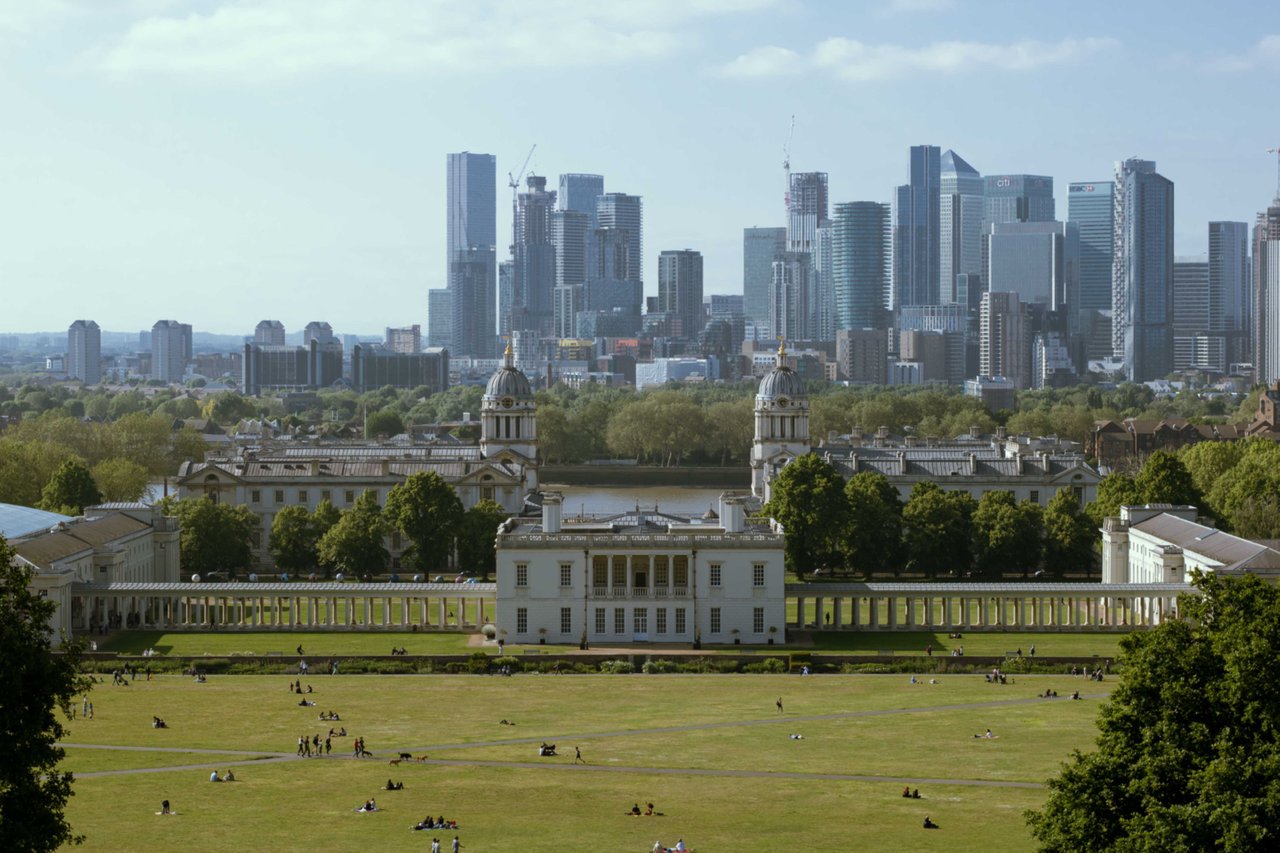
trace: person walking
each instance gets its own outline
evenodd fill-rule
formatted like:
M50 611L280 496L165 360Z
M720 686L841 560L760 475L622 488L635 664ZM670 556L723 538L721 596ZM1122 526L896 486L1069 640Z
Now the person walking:
M779 697L776 702L776 707L779 714L783 714L783 701L781 697Z
M581 763L585 764L586 763L582 756L581 752L579 747L575 746L575 755L574 764Z

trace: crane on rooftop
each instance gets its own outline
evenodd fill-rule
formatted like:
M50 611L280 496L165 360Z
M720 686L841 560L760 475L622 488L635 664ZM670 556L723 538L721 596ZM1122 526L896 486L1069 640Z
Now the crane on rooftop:
M784 143L783 152L784 156L783 165L785 176L784 207L789 211L790 207L789 197L790 193L791 157L791 148L795 127L795 116L791 115L790 126L786 142Z
M1266 149L1266 153L1275 154L1277 158L1277 186L1275 199L1277 203L1280 203L1280 147L1272 147Z

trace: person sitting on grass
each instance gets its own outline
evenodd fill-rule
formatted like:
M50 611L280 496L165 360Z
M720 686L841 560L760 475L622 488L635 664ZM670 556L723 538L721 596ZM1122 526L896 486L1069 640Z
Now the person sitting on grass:
M216 770L212 771L209 780L211 782L221 782L223 781L219 776Z
M928 815L924 819L922 826L926 829L933 829L938 828L938 825L932 821Z
M174 814L170 807L170 801L166 799L162 801L162 809L160 813L162 815L170 815Z
M906 786L903 790L901 796L904 798L910 798L911 794L910 787Z
M223 782L232 782L236 781L233 771L229 768L225 774L223 778Z
M641 815L641 810L638 803L633 805L631 809L629 814L633 816L637 816Z

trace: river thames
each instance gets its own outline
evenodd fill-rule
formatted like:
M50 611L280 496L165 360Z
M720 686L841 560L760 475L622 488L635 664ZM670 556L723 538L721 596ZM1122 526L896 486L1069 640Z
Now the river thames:
M635 509L637 505L646 509L657 507L659 511L680 514L701 514L717 506L719 496L726 490L722 488L667 486L572 486L542 483L542 490L561 492L564 497L563 511L566 517L582 514L613 514Z

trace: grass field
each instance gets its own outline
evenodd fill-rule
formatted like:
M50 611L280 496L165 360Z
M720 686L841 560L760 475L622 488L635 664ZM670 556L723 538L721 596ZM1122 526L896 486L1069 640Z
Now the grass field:
M214 676L204 685L176 675L94 688L95 719L69 721L67 768L78 773L68 815L90 850L259 849L353 850L428 847L433 834L447 843L453 834L408 829L428 812L458 820L465 851L649 851L657 838L670 845L680 836L697 851L1024 850L1032 846L1021 815L1046 796L1041 784L1075 748L1090 749L1098 707L1111 685L1065 676L1018 676L1014 684L993 687L978 676L940 676L937 684L910 684L908 676L771 676L767 675L533 676L320 676L309 679L316 707L302 707L282 676ZM319 760L294 756L299 735L327 732L332 725L364 738L375 759L352 759L350 738L334 739L332 755ZM239 782L209 784L209 768L234 765ZM632 803L653 801L665 817L625 817ZM387 765L401 751L430 756L426 763ZM535 747L543 740L559 744L560 757L538 758ZM359 815L351 810L374 795L383 811ZM156 817L161 799L169 799L179 815ZM405 783L405 791L380 791L388 776ZM920 801L900 798L907 784L921 789ZM341 723L319 721L322 709L338 711ZM942 827L935 832L919 828L926 813ZM152 729L153 714L167 719L168 729ZM574 747L580 747L587 764L574 764ZM1048 687L1064 699L1037 698ZM997 738L973 738L989 727ZM1084 702L1064 698L1078 688Z

